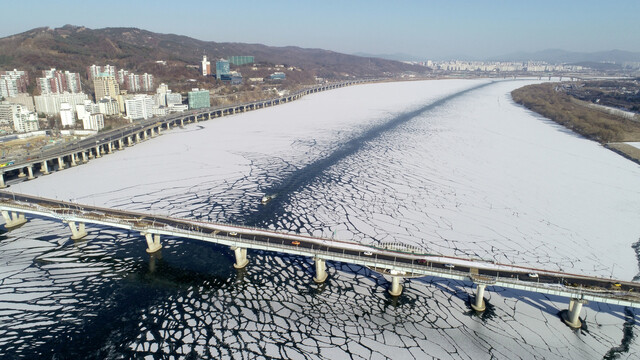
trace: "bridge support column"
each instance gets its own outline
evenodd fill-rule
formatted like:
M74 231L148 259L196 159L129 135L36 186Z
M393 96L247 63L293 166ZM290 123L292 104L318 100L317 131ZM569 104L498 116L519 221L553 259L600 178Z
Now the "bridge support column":
M77 166L76 158L76 154L74 153L72 153L71 156L71 161L70 166L73 167Z
M47 175L49 174L47 161L46 160L42 162L42 166L41 169L42 175Z
M21 168L20 167L18 177L21 178L25 177L26 176L24 172L24 170L25 169Z
M63 160L62 157L58 157L57 159L59 167L58 169L61 170L65 169L65 165Z
M84 151L82 152L82 156L83 160L82 158L83 163L87 163L88 161L87 155L86 151Z
M143 139L146 140L148 139L147 132L145 129L143 132Z
M582 299L572 298L570 301L569 308L567 312L562 313L562 318L565 323L566 324L573 329L578 329L582 327L582 323L579 317L583 304L587 304L588 302Z
M236 263L233 264L234 268L239 269L245 268L248 263L246 256L247 251L246 248L234 247L230 248L235 252Z
M141 141L140 133L136 133L135 136L135 140L136 144L140 143Z
M129 147L132 146L133 146L133 141L131 136L127 136L127 143Z
M162 246L160 242L160 235L156 234L147 233L143 233L144 237L145 236L148 247L146 250L148 254L154 253L161 249L163 247Z
M389 290L390 295L394 296L398 296L401 295L403 288L401 284L400 283L400 279L402 279L402 277L398 276L392 276L391 286Z
M87 234L85 227L85 223L81 222L79 223L77 228L75 222L71 221L68 224L72 233L71 239L74 240L78 240L83 238L88 235Z
M4 174L2 173L0 173L0 189L6 188L7 187L4 180Z
M9 213L8 211L2 211L2 215L5 221L5 228L10 229L21 225L27 222L26 218L25 218L24 214L13 212Z
M485 311L486 307L484 299L484 291L487 285L483 284L477 284L477 291L476 295L475 302L474 304L471 304L471 308L477 312L481 312Z
M313 278L314 282L319 283L317 284L323 283L327 279L328 275L326 271L326 265L325 260L317 257L314 258L316 276Z
M184 127L184 119L181 119L180 122L180 127Z
M95 153L96 153L95 157L98 158L102 157L101 156L101 153L100 148L101 147L97 146L95 148Z
M34 176L33 173L33 167L34 166L30 165L27 167L28 175L27 180L31 180L36 178Z
M109 142L108 144L107 142L108 150L108 154L112 154L113 152L113 147L111 142Z
M118 139L118 149L121 150L124 148L124 143L122 139Z
M156 137L155 128L152 127L150 130L151 136L151 138L155 138Z

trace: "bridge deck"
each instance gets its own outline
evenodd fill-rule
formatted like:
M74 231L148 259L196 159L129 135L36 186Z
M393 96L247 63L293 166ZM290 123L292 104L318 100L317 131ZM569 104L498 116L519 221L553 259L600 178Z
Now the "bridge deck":
M459 280L581 299L640 308L640 284L596 277L486 262L481 260L450 257L434 254L409 253L391 249L385 249L356 243L233 225L167 217L122 210L104 208L0 191L0 211L27 213L68 222L90 223L146 233L186 238L235 247L257 249L312 257L361 265L374 269L387 269L383 273L404 277L432 276Z

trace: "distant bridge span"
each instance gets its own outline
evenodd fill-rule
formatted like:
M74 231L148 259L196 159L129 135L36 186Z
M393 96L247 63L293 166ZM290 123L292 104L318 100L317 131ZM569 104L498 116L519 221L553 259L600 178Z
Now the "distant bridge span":
M86 205L26 195L0 191L0 210L9 230L27 222L25 214L57 219L69 225L74 241L87 235L85 224L94 224L139 232L146 240L148 253L152 253L161 250L161 236L173 236L230 246L235 254L235 268L243 268L248 264L247 249L257 249L289 254L313 257L315 265L314 281L321 283L327 279L326 260L362 265L391 277L390 295L399 296L402 291L401 278L431 276L472 282L478 286L475 301L471 306L475 311L484 311L485 305L483 296L486 286L490 285L561 296L570 298L569 310L563 313L563 319L572 329L582 326L579 317L582 305L590 301L640 308L640 284L609 279L494 263L476 259L469 259L375 247L357 243L234 225L176 218Z

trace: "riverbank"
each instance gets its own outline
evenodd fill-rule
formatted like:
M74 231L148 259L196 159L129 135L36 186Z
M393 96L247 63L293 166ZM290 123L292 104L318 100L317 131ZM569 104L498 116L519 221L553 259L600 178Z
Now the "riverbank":
M549 84L541 84L529 85L512 91L511 94L514 101L539 114L587 138L595 141L633 161L640 164L640 150L624 143L640 141L640 123L625 117L601 111L592 107L581 104L572 97L564 92L563 86L557 82Z

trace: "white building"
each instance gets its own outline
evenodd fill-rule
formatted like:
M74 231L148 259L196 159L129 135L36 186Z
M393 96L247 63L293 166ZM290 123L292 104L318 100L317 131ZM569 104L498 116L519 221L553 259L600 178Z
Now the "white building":
M75 123L75 116L74 111L70 103L61 103L60 108L60 115L62 126L65 127L65 126L74 127Z
M72 94L67 92L60 94L49 94L37 96L34 96L36 112L43 113L47 115L57 115L60 111L60 104L64 102L70 104L74 108L79 104L84 104L85 100L88 100L88 95L83 93Z
M211 74L211 68L210 61L207 60L207 56L205 54L201 63L202 76L209 76L207 75Z
M104 115L99 113L94 113L96 114L90 114L85 116L83 120L83 126L85 130L94 130L98 131L104 128Z
M167 106L178 105L182 104L182 95L179 93L167 93L166 96L166 102Z
M120 109L118 101L110 97L106 97L98 101L99 114L100 113L101 113L105 115L117 115L120 113Z
M156 93L155 102L158 107L163 106L167 106L166 95L171 92L170 91L167 85L163 83L161 83L156 90Z
M125 105L127 117L132 120L143 119L147 119L152 117L153 115L154 100L152 96L148 95L137 95L132 99L125 100Z
M0 120L11 123L13 123L13 129L17 132L30 132L39 130L37 114L28 110L25 106L18 104L1 103L0 106Z

